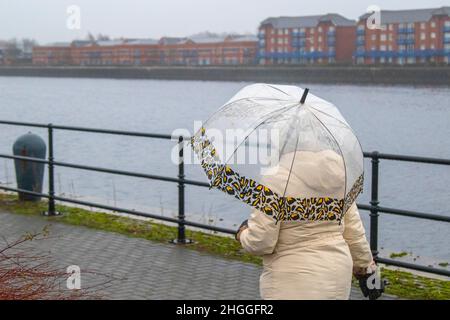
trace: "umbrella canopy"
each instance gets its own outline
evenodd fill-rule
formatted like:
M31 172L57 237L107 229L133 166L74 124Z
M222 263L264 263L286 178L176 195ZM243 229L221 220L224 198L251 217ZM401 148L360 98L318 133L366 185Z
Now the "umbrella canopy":
M212 188L216 188L231 195L279 221L325 221L334 220L341 221L346 212L363 188L363 153L357 138L344 118L333 104L311 94L307 90L294 86L256 84L245 87L209 118L191 140L191 144L206 174Z

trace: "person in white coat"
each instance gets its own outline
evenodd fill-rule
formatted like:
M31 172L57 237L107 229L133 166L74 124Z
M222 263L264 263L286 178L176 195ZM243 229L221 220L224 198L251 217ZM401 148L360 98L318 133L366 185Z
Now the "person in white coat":
M263 257L263 270L260 280L260 295L264 299L349 299L351 287L352 274L363 275L369 270L374 271L375 266L355 202L347 211L341 223L334 221L283 221L276 223L273 218L255 209L252 212L247 225L243 225L237 233L237 238L247 252ZM319 152L297 151L293 165L287 159L293 159L292 155L281 158L278 171L275 175L265 177L262 183L270 186L273 191L283 194L287 179L290 181L285 195L300 197L342 196L345 185L345 175L341 157L331 150L324 150Z

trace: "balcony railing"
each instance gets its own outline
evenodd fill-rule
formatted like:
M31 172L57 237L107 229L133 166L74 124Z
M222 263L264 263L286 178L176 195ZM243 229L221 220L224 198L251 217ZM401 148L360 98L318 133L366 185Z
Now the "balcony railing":
M365 51L356 51L354 54L355 57L384 58L400 58L417 57L421 58L434 57L445 56L450 54L450 48L448 51L444 50L428 49L426 50L412 50L406 51L408 50L398 51L383 51L379 50Z
M306 35L306 33L304 32L292 32L292 36L295 37L305 37Z
M365 39L359 39L356 41L356 45L359 46L365 45Z
M414 33L415 31L415 29L413 28L399 28L398 31L399 34L401 34Z
M292 46L296 48L300 47L304 47L305 45L305 40L293 40L292 42Z
M415 39L398 39L397 42L398 45L404 45L413 44L415 43Z

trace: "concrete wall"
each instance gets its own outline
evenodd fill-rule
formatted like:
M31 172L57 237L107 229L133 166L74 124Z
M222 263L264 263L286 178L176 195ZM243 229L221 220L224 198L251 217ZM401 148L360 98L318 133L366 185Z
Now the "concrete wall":
M266 82L279 83L319 83L342 84L392 84L415 85L429 85L450 86L450 67L369 67L365 66L359 67L344 67L334 66L324 67L312 66L294 67L289 67L153 67L29 67L0 67L0 76L54 77L112 78L117 79L154 79L187 80L232 81Z

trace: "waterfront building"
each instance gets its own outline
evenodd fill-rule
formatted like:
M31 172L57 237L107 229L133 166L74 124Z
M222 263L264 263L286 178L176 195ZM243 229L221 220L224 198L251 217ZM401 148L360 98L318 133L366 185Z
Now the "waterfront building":
M257 47L257 38L254 36L199 36L187 38L162 38L160 42L161 65L182 65L186 66L211 65L244 65L255 64L255 60Z
M54 43L44 46L34 46L32 52L32 63L35 65L57 66L62 65L68 65L72 63L71 58L71 43Z
M325 14L325 15L290 17L285 17L269 18L260 23L258 36L259 40L258 52L257 57L259 64L265 65L284 64L302 64L306 63L313 64L344 63L351 63L354 50L355 52L356 28L356 21L348 19L338 14Z
M449 63L450 59L450 7L441 7L441 8L406 10L382 10L380 13L381 21L381 25L374 29L368 27L367 21L371 19L370 13L361 16L357 25L357 33L355 59L357 64L382 64L387 63L398 64L435 63Z
M151 39L131 39L129 40L109 40L84 43L74 43L72 46L72 60L74 65L89 66L100 66L123 65L148 65L155 64L158 59L158 41Z
M235 65L254 64L257 46L257 38L253 36L234 36L200 36L188 38L178 38L164 37L159 40L147 39L137 39L94 41L75 41L70 44L59 45L37 46L33 48L33 65L76 65L80 66L139 65L182 65L186 66L201 65Z

